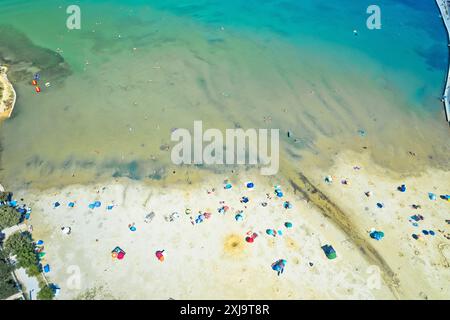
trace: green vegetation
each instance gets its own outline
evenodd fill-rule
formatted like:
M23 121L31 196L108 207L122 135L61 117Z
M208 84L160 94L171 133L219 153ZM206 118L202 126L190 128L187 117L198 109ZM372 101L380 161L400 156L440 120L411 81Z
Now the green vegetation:
M5 202L11 197L11 193L9 192L0 192L0 202Z
M7 206L4 206L0 207L0 231L18 224L20 221L21 216L14 208Z
M0 101L1 101L3 97L3 93L4 89L3 85L0 81Z
M14 281L11 274L13 268L7 261L6 257L5 257L3 252L0 249L0 299L5 299L17 293L18 291L17 289Z
M38 257L35 251L35 247L32 241L31 234L27 232L22 233L16 233L10 236L5 242L4 246L4 250L7 255L17 255L18 266L25 268L27 271L28 275L33 276L39 275L40 272L39 267L39 262Z
M54 297L54 293L52 289L47 285L42 285L44 286L41 286L40 290L37 295L37 298L40 300L52 300Z

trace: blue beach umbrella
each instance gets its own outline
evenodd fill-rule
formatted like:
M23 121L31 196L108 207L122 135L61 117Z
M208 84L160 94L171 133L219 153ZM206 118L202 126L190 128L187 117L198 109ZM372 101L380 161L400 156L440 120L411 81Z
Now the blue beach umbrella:
M284 224L286 228L292 228L292 226L293 226L291 222L285 222L285 224Z
M285 201L283 205L284 208L287 209L291 209L292 208L292 204L288 201Z

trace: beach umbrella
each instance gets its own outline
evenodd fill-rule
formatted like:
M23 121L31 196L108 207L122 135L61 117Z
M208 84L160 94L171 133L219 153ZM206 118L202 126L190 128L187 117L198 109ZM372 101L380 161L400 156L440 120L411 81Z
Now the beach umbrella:
M285 227L288 228L292 228L292 226L293 226L291 222L285 222Z
M379 241L380 240L384 237L384 233L382 231L378 231L374 230L374 231L370 233L370 237L374 239Z
M281 266L277 263L279 262L274 262L276 263L272 264L272 268L275 272L276 270L277 272L281 270Z
M282 272L286 265L287 261L284 259L280 259L278 260L271 265L273 266L271 266L273 270L278 272Z
M164 260L164 256L163 254L165 250L159 250L157 251L156 251L155 255L160 262L163 262Z

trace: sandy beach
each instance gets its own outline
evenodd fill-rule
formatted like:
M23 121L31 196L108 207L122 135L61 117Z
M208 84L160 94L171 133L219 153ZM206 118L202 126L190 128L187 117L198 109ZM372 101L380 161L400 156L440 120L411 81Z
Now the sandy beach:
M16 100L16 93L12 85L8 79L7 75L8 69L6 66L0 66L0 119L4 119L10 117L13 111Z
M324 172L317 172L315 183L328 198L329 202L343 210L352 228L350 232L341 226L331 212L324 214L314 202L298 192L286 181L254 179L255 188L250 190L245 187L253 175L248 173L233 181L231 190L224 189L223 176L213 175L197 185L188 187L179 186L153 187L126 179L117 179L109 183L87 186L76 185L44 192L16 194L33 207L32 220L34 238L45 241L44 264L49 263L52 271L46 276L61 287L60 299L356 299L446 299L450 296L449 247L449 229L445 219L450 203L438 197L435 201L429 200L428 191L438 195L448 193L449 172L431 171L416 177L393 178L394 174L371 164L369 158L343 153L328 173L334 178L332 183L323 182ZM287 262L284 273L279 276L271 268L271 263L284 258ZM320 247L326 244L332 245L338 254L336 259L329 261ZM112 259L111 252L117 245L126 252L124 260ZM385 237L379 241L369 238L371 228L385 232ZM420 214L426 218L415 228L409 216ZM211 212L211 217L200 223L194 222L199 213ZM436 236L422 234L418 241L411 234L421 234L423 229L434 230ZM274 194L274 185L280 185L284 193L283 199ZM155 251L164 250L165 260L161 263L155 256ZM272 236L266 233L267 229L281 230L282 235ZM254 232L258 235L252 244L245 241L246 237ZM407 184L407 190L404 194L395 189L401 184ZM217 212L224 204L230 208L225 214ZM242 210L244 219L238 222L234 217ZM171 221L166 219L175 211L180 216ZM102 206L92 209L88 206L100 200ZM61 232L62 227L71 227L71 235ZM150 223L145 217L152 211L155 215ZM285 200L293 206L289 210L283 207ZM239 201L245 196L249 198L248 204ZM383 202L384 208L378 208L376 202ZM285 222L291 222L292 228L285 228ZM421 205L419 209L412 209L411 204ZM129 229L130 224L136 227L134 232ZM340 179L346 179L347 184L342 184ZM370 198L364 194L371 190Z
M402 175L374 164L368 154L357 154L353 152L345 152L339 156L328 173L334 181L328 185L323 179L323 172L318 171L313 175L316 186L344 211L353 228L353 232L368 236L371 229L382 230L386 236L380 241L370 241L394 274L392 280L398 288L398 297L406 299L447 299L450 295L450 251L448 213L450 209L450 202L439 197L449 193L450 172L446 170L429 169L415 174ZM434 236L423 234L422 230L431 230L435 232ZM411 216L424 216L422 221L414 221ZM396 189L404 184L407 190L403 193ZM436 196L436 200L430 200L429 192ZM414 240L413 234L419 235L419 240ZM382 204L382 208L377 207L378 202Z
M382 283L371 288L371 267L347 241L346 236L321 216L315 208L294 196L287 187L283 199L278 199L273 193L273 185L255 180L255 190L247 191L243 181L234 183L232 189L226 191L220 181L205 181L202 188L179 189L175 188L154 189L129 181L124 181L88 187L76 186L26 198L34 208L32 221L35 237L45 241L45 263L50 263L52 270L47 277L62 288L60 298L179 299L326 299L346 298L367 299L393 297L387 286ZM320 247L325 244L332 244L338 253L338 259L328 260ZM279 276L271 268L271 264L279 259L287 259L286 271ZM118 245L127 253L123 261L111 258L111 251ZM212 213L211 217L200 224L192 224L199 211ZM181 217L169 223L164 217L173 212L179 212ZM73 270L80 271L79 289L73 284ZM157 260L154 253L159 250L165 250L165 262ZM252 244L245 241L248 232L259 234ZM266 229L280 230L282 234L275 237L266 234ZM145 217L150 211L156 213L151 223L145 223ZM88 209L89 202L101 201L102 207ZM236 221L235 214L243 209L244 221ZM72 231L70 235L63 234L59 229L68 225ZM224 214L217 211L225 204L231 208ZM250 201L245 205L238 200L247 195ZM292 205L291 209L282 208L288 198ZM129 231L128 225L134 223L136 232ZM290 221L294 227L288 229L283 225ZM61 203L61 207L51 208L56 201ZM66 205L71 201L76 203L72 209ZM184 214L187 208L191 209L191 215ZM114 205L113 210L106 210L108 205ZM217 190L213 193L207 194L213 188ZM267 199L266 193L270 194L271 199ZM264 208L261 202L268 202Z

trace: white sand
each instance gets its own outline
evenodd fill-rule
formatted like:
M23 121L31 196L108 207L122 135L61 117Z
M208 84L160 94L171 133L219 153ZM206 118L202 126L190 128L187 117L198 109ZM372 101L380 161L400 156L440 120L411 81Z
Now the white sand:
M380 241L372 240L375 247L397 275L400 284L399 293L401 298L410 299L450 299L450 242L444 235L450 236L450 225L445 222L450 216L450 202L440 199L440 195L450 194L450 172L432 169L414 176L402 176L373 164L368 155L357 154L349 152L337 157L335 165L326 173L317 171L313 179L316 186L342 208L362 233L366 233L373 228L385 232L385 237ZM415 228L409 220L411 216L420 213L424 218ZM322 178L329 174L333 176L333 184L326 184ZM434 230L436 236L427 236L423 235L421 230ZM437 198L434 202L428 198L428 192L436 193ZM397 187L403 184L408 188L405 193L398 191ZM413 233L422 235L422 239L416 240L411 237ZM380 209L376 206L377 202L384 203L385 207ZM349 185L340 184L342 179L348 179ZM420 205L421 209L413 209L412 204ZM363 194L367 191L371 191L372 195L367 197ZM353 166L361 166L361 170L354 170Z
M190 186L189 191L173 188L153 188L127 180L92 187L74 186L33 195L28 192L24 194L26 202L33 207L32 221L34 238L45 240L45 263L50 263L52 270L47 277L62 288L59 299L81 298L160 299L308 299L393 298L391 292L374 271L348 239L318 212L303 200L294 199L288 186L282 186L285 193L283 200L275 199L273 185L268 182L254 181L257 187L251 191L246 191L244 178L230 190L224 190L221 178L216 177L199 187ZM192 209L192 217L200 210L212 213L212 218L194 226L184 212L187 207ZM328 261L320 246L331 243L337 251L338 259ZM277 259L287 259L285 272L279 276L270 267ZM117 245L127 252L123 261L112 259L111 252ZM274 238L264 233L267 228L281 229L284 235ZM244 241L247 231L259 232L254 244ZM217 212L222 199L232 208L224 215ZM173 222L166 222L163 216L178 211L181 217ZM144 215L152 211L157 214L150 224L144 223ZM244 210L244 221L238 222L234 220L235 212L240 209ZM155 251L165 249L165 262L156 260ZM102 201L102 207L91 210L87 205L96 200ZM71 235L64 235L59 229L64 226L72 227ZM281 206L286 199L292 202L294 208L287 210ZM238 200L245 195L251 199L246 208ZM266 199L266 193L273 195L266 208L259 204ZM127 225L134 222L137 228L137 232L131 232ZM293 222L293 228L287 229L282 225L287 221ZM81 275L78 289L75 274L78 269ZM67 207L69 201L76 201L75 209ZM206 189L216 188L216 194L207 194ZM53 210L52 204L57 201L62 204ZM116 205L111 211L106 210L106 205Z

